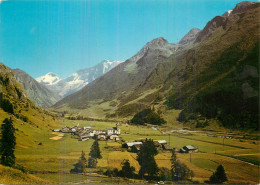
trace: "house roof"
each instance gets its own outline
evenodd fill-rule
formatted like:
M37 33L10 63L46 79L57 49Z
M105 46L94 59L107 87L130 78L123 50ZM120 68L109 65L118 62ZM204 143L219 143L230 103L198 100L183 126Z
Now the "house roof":
M191 145L189 145L185 146L185 147L190 150L194 150L197 149L197 148Z
M140 144L141 146L142 142L129 142L125 144L129 147L130 147L134 145L139 145Z
M92 127L90 126L85 126L82 128L86 129L90 129Z
M168 142L165 140L158 140L158 143L162 144L166 144Z

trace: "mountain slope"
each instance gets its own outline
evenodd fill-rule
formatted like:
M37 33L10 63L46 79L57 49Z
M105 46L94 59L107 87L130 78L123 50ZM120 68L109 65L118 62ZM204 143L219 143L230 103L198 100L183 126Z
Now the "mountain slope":
M23 87L20 83L16 81L14 73L11 69L5 66L4 64L0 63L0 108L5 114L16 118L15 120L19 120L23 121L28 124L35 125L39 127L45 127L47 128L54 124L55 116L45 110L38 107L29 99L27 94ZM3 115L0 116L3 118Z
M111 61L105 60L93 67L80 70L68 77L69 78L62 79L58 76L55 74L51 73L47 73L47 74L36 79L38 82L45 85L53 91L57 93L61 96L64 97L69 95L79 90L89 83L110 70L122 62L118 61Z
M256 115L259 92L257 87L259 74L258 59L256 51L258 47L259 37L258 27L259 3L253 3L243 2L238 4L228 16L217 16L207 23L203 30L194 30L189 33L178 44L169 44L164 38L159 38L154 40L149 43L133 57L118 66L106 74L92 82L80 91L58 102L53 106L58 110L75 110L76 113L84 114L84 110L89 116L93 112L98 110L100 114L99 115L127 117L131 116L135 113L147 107L156 106L156 110L165 111L173 108L182 110L179 120L187 121L191 119L218 119L225 127L233 127L241 129L257 129L257 123L258 116ZM222 95L230 93L235 96L225 96L230 98L230 102ZM230 113L232 107L237 114ZM225 120L220 117L233 117ZM240 75L247 76L241 80ZM216 99L223 103L217 104ZM99 111L103 108L104 111Z
M115 99L130 93L138 84L142 83L157 64L164 61L168 57L176 50L176 46L167 42L164 38L157 38L146 44L136 55L122 63L117 66L102 76L86 86L81 90L65 98L54 105L54 107L58 107L64 104L68 104L69 107L75 108L79 108L83 109L87 107L90 101L102 100L110 100Z
M23 87L20 83L16 81L14 73L11 69L0 63L0 128L6 118L10 119L11 117L15 130L16 144L15 149L16 163L16 167L21 167L20 155L17 154L26 148L32 148L32 150L37 150L37 148L42 147L39 144L48 134L56 126L57 126L57 121L56 116L47 111L36 106L28 97ZM16 169L3 166L0 165L0 182L4 184L24 184L43 183L41 184L52 183L26 173L24 173ZM27 169L24 165L23 167Z
M201 116L209 119L216 118L222 122L223 126L242 129L252 129L256 130L258 127L258 104L259 92L258 88L259 80L259 60L258 51L259 33L258 29L259 25L258 16L260 11L259 3L253 3L241 2L236 7L228 17L222 17L218 16L212 19L198 35L194 44L188 48L174 54L166 61L158 65L145 81L135 90L135 94L127 97L125 101L129 105L138 96L153 89L158 89L153 93L148 95L139 100L139 104L146 104L147 106L156 103L158 96L163 97L167 97L167 108L184 109L180 116L179 120L186 121L193 119L197 119ZM130 112L128 108L126 112L126 105L122 105L117 111L123 113ZM242 12L240 6L244 7ZM235 10L238 7L240 11ZM246 8L247 4L250 7Z
M15 129L16 143L16 149L26 148L31 147L38 147L38 144L44 136L43 135L50 132L50 130L57 126L57 120L55 115L47 111L36 106L27 96L26 92L23 88L22 84L16 81L14 73L11 69L0 63L0 127L6 118L12 118Z
M26 91L30 99L31 100L38 106L40 107L47 108L51 106L61 99L61 96L53 92L47 88L43 85L39 83L26 73L23 71L19 69L14 69L13 72L15 73L15 77L17 81L21 83Z

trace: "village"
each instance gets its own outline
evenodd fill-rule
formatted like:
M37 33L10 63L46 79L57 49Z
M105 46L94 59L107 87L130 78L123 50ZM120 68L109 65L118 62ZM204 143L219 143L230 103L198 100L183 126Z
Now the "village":
M61 129L54 129L53 132L57 132L68 133L76 135L80 137L80 141L86 141L96 136L98 140L99 140L103 141L108 139L109 140L118 141L119 139L120 131L119 122L118 124L117 122L116 127L109 127L105 130L95 130L93 129L89 126L79 127L79 123L77 126L70 127L66 126Z
M108 140L118 142L120 141L119 135L121 134L120 125L119 121L115 127L109 127L108 126L106 130L96 130L91 128L93 127L89 126L79 127L79 125L70 127L66 126L61 129L54 129L53 132L57 132L68 133L74 135L79 136L79 141L86 141L90 139L92 139L96 137L98 141L104 141ZM173 148L168 144L166 140L153 140L154 144L156 147L158 152L161 151L170 151L175 150L176 152L183 153L189 153L198 152L198 148L194 146L190 145L185 146L178 150L177 148ZM122 142L122 148L126 149L129 153L130 152L136 153L140 151L141 147L145 141L145 139L140 139L130 142Z

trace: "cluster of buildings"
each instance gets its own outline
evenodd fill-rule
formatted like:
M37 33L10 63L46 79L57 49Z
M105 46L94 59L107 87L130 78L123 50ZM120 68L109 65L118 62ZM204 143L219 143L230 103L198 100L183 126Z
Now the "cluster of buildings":
M70 127L66 126L61 129L56 129L52 131L56 132L69 133L79 136L81 141L85 141L92 138L96 136L98 140L108 140L119 141L119 136L121 132L120 130L119 123L118 124L117 122L116 127L109 127L105 130L95 130L93 129L89 126L82 127L76 126ZM122 144L122 147L127 149L127 151L136 153L140 151L141 147L145 141L145 139L140 139L142 140L136 140L132 142L126 142ZM168 145L166 140L156 140L158 141L153 141L157 149L157 151L171 151L173 148L169 145ZM198 152L198 148L195 147L191 145L186 145L188 146L185 146L179 150L175 149L177 151L181 153L189 153Z
M119 122L118 124L117 122L116 127L109 127L105 130L95 130L90 127L91 126L82 127L76 126L70 127L66 126L61 129L56 129L52 131L56 132L69 133L79 136L81 141L85 141L96 136L98 140L108 140L106 139L117 141L119 140L120 131Z
M125 142L122 146L123 148L127 148L127 150L131 152L135 152L135 153L139 151L140 151L141 147L145 141L145 139L141 140L137 140L133 142ZM166 140L159 140L157 141L153 141L158 151L164 151L162 150L168 151L173 150L171 149L173 148L168 145Z
M189 145L185 146L179 150L175 149L177 148L172 148L170 145L168 145L166 140L160 140L156 141L153 141L155 146L156 146L158 152L159 151L171 151L173 149L177 152L184 153L189 153L198 152L198 148L194 147L195 146ZM123 144L122 145L123 148L128 148L126 149L130 152L133 152L138 153L136 152L140 151L141 147L145 141L146 140L137 140L133 142L126 142Z

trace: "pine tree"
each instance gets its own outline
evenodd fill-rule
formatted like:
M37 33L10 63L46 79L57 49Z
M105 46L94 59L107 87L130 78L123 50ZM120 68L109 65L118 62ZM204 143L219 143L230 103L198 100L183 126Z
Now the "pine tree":
M97 163L97 159L95 158L93 158L89 157L88 162L88 168L96 168Z
M227 177L223 166L221 165L219 165L216 171L216 172L213 173L209 180L209 183L214 184L222 184L222 183L227 181Z
M89 168L95 168L97 164L97 158L101 159L102 158L98 142L97 137L96 137L94 142L92 146L91 145L91 150L89 154L88 165Z
M176 174L176 170L177 158L176 154L175 149L172 149L171 164L171 169L172 179L173 181Z
M154 157L154 156L158 154L158 152L155 145L154 144L153 140L149 139L149 140L146 139L139 151L137 156L137 160L139 163L141 167L139 171L139 175L143 178L146 173L147 173L149 178L151 179L157 174L159 170L155 160Z
M10 166L10 167L14 166L15 162L15 157L14 153L16 142L16 138L14 134L15 132L15 128L13 127L12 118L8 119L7 118L3 121L4 125L3 123L1 127L2 133L2 137L0 141L0 144L1 164L6 166Z
M85 170L87 161L85 157L85 154L82 150L81 158L80 156L79 163L79 170L77 171L84 172Z
M135 168L132 166L130 166L129 160L124 160L122 163L122 168L121 172L123 177L131 178L132 177L133 179Z
M91 150L89 154L90 157L93 158L97 159L97 158L101 159L102 158L98 142L97 138L95 138L95 140L91 148Z
M85 154L82 150L81 156L78 163L73 166L75 166L74 169L71 170L72 173L81 173L85 172L86 166L87 161L85 157Z

